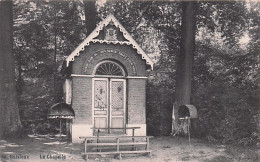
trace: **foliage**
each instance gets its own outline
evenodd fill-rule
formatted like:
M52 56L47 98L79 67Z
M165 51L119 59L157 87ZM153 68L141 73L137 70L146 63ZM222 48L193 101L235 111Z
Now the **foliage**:
M247 23L248 25L246 2L244 1L227 1L217 2L211 1L213 2L207 1L209 2L200 2L198 3L197 18L197 29L206 27L210 32L218 32L225 43L225 45L228 45L229 47L236 46L240 38L243 33L247 28Z
M252 70L251 66L255 60L247 59L251 57L249 53L246 55L241 54L241 50L237 51L221 51L212 47L205 52L205 46L198 46L197 50L198 56L195 60L195 66L193 94L193 102L198 109L199 117L199 123L196 127L196 132L193 132L198 136L211 136L216 139L218 139L225 143L238 141L236 142L246 145L256 142L257 138L257 112L259 105L257 101L257 90L258 86L255 81L250 79L255 75L250 71Z
M259 22L259 8L255 7L248 11L245 2L200 2L198 4L197 23L197 38L195 58L193 74L193 91L192 102L198 109L199 117L198 122L194 122L196 128L193 133L200 137L204 137L211 136L224 142L237 142L245 145L255 143L257 139L257 118L259 103L257 97L257 91L254 89L258 89L257 81L259 80L259 54L256 53L259 46L259 36L258 38ZM254 41L251 41L245 49L240 48L239 40L242 36L250 25L249 32ZM160 69L158 72L165 70L165 67L175 65L176 63L167 59L173 55L166 53L166 62L158 62ZM198 35L205 29L207 33L202 36ZM175 76L174 69L169 76ZM167 48L173 48L168 43ZM161 80L164 77L154 77ZM226 14L226 11L235 14ZM163 105L159 108L156 109L163 109ZM167 83L171 82L166 80ZM156 89L159 87L153 87Z
M55 120L42 121L44 120L27 120L23 122L24 130L26 134L38 134L42 135L49 134L57 134L59 131L59 121L57 120L53 121Z
M147 115L147 133L156 136L166 136L170 135L171 131L171 121L172 111L173 99L172 101L173 95L173 91L165 85L159 84L161 85L153 84L155 83L149 81L147 87L147 107L146 111Z
M259 88L259 54L260 45L259 36L259 23L260 17L259 2L254 2L249 9L247 2L218 2L202 1L197 3L197 22L196 49L193 74L192 102L198 109L199 118L195 125L195 135L202 137L210 136L224 142L237 142L243 144L249 144L256 141L257 108L259 108L256 89ZM77 2L48 2L29 1L14 4L14 49L16 57L17 73L20 88L20 111L24 124L30 127L27 120L35 121L39 119L39 130L49 129L49 123L45 125L47 109L56 101L53 97L58 95L54 93L54 79L57 83L61 79L58 73L62 60L86 37L85 23L81 20L82 14L82 4ZM111 4L115 16L133 37L156 63L153 71L149 71L147 98L147 113L148 133L155 135L169 135L171 131L171 120L172 106L174 99L176 71L176 56L179 52L181 17L181 2L153 1L135 1L125 0L99 6L99 20L107 16ZM243 37L246 32L250 38L249 43L240 48L239 40Z
M197 106L199 114L199 122L198 127L194 133L200 136L211 136L225 143L229 142L246 145L253 144L257 144L257 127L259 112L258 92L259 86L257 83L259 79L259 54L256 54L259 46L259 38L256 31L259 30L259 25L256 25L259 20L259 7L252 7L256 5L252 5L250 10L246 10L244 23L245 22L244 26L249 27L247 32L251 33L251 41L243 48L239 48L239 43L237 41L230 44L237 43L233 47L215 44L210 40L201 39L197 44L197 49L194 66L193 97L193 103ZM241 7L240 2L239 5L232 8ZM232 23L234 24L240 22L240 20ZM238 28L234 28L232 29L225 29L228 30L233 30ZM226 19L227 22L230 19ZM245 9L242 10L244 13Z
M45 128L47 110L56 102L61 102L62 98L62 79L59 71L65 58L85 37L85 23L81 20L82 14L82 7L81 3L64 1L53 1L49 2L43 1L15 1L14 4L14 52L16 59L17 82L19 95L19 106L22 123L26 129L31 128L27 121L35 121L36 125L36 129Z

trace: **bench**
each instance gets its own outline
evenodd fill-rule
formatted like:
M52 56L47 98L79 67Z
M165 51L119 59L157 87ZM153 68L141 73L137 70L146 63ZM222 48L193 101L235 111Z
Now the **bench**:
M121 158L122 160L122 154L149 154L151 157L151 150L149 150L149 139L153 137L154 136L100 136L98 137L81 137L79 138L84 139L84 145L85 145L83 154L81 155L85 155L87 160L89 155L118 155L120 160ZM96 152L88 152L88 148L92 146L96 148ZM122 150L122 146L131 146L133 150ZM136 150L137 146L145 146L145 150ZM104 146L110 149L109 151L103 151L102 153L102 146ZM115 149L116 147L116 150L112 150Z
M94 130L93 133L94 136L95 134L96 129L97 131L97 136L100 136L100 132L102 132L99 130L108 130L106 131L115 130L122 130L126 131L128 129L132 129L132 136L135 136L135 129L140 129L140 127L125 127L121 128L90 128Z
M132 136L135 136L135 129L140 129L140 127L128 127L114 128L116 127L112 128L98 128L92 127L94 128L90 128L93 129L93 136L95 136L95 132L97 129L97 135L96 133L97 137L101 137L100 136L101 131L99 130L107 130L109 134L110 132L110 130L124 130L125 131L129 129L132 129ZM134 142L134 138L132 138L133 143ZM99 142L97 139L97 144Z

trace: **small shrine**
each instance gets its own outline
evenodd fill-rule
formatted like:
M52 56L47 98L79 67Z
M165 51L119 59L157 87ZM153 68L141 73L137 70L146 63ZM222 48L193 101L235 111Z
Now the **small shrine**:
M126 30L116 19L113 15L109 15L106 19L104 19L86 39L67 57L63 71L65 79L64 82L64 96L65 102L71 106L75 113L75 118L72 120L71 127L72 142L80 142L80 136L96 136L97 127L100 134L105 135L115 134L130 135L134 132L136 136L146 136L146 69L153 69L153 62L130 35ZM125 129L130 127L135 127L139 129Z

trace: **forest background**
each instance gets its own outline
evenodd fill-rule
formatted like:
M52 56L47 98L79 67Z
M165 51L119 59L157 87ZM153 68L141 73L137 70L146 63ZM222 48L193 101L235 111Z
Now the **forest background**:
M191 131L193 137L204 138L210 141L218 141L224 143L235 143L243 145L256 145L259 137L259 123L260 113L259 106L260 42L259 38L260 28L260 2L242 1L232 2L217 2L205 1L196 3L196 36L193 69L191 104L195 105L198 111L198 119L194 120ZM60 70L65 59L86 37L88 33L86 26L89 22L86 21L87 12L85 3L80 1L13 1L13 46L15 58L16 76L19 112L22 126L25 133L49 134L58 132L58 127L53 127L57 122L47 119L47 111L54 103L62 102L62 78ZM161 136L170 135L172 127L172 109L175 98L176 66L177 55L180 51L181 27L181 2L157 1L129 1L123 0L112 3L114 15L122 24L155 63L154 71L148 71L147 112L148 135ZM112 6L97 0L92 12L98 23L109 14Z

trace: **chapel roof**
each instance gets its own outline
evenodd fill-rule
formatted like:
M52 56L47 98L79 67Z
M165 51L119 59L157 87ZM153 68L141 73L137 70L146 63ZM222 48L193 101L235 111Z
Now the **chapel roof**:
M142 56L142 57L146 62L146 64L151 66L151 69L153 69L153 62L149 57L142 49L126 30L112 14L110 14L100 23L99 24L89 36L66 58L66 66L68 67L70 62L73 61L75 57L80 55L80 51L84 51L85 47L85 46L89 46L90 43L102 43L111 44L130 45L135 49L138 51L136 52ZM111 25L112 24L120 30L123 34L124 40L105 40L97 39L97 38L102 30L110 24Z

